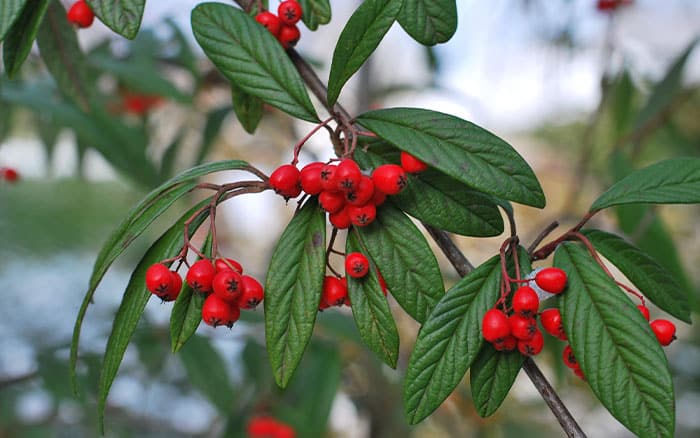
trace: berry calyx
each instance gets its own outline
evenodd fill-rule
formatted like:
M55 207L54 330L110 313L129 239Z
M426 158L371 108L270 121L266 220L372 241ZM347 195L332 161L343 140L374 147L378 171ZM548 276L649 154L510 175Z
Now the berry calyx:
M167 294L171 291L173 284L171 272L164 264L157 263L152 265L147 269L145 277L146 288L152 293L159 296Z
M536 292L530 286L521 286L515 292L512 301L512 308L515 313L525 317L534 317L539 307L539 298Z
M518 350L522 353L520 354L531 356L539 354L542 350L544 345L544 338L540 330L536 330L534 334L531 339L527 340L518 340Z
M348 203L352 205L359 206L364 205L371 202L375 192L374 185L370 177L362 174L358 186L357 187L345 193L345 198Z
M293 0L286 0L281 3L278 7L278 15L281 21L286 24L292 25L296 23L302 18L303 13L301 5L297 1Z
M242 279L242 275L238 272L231 269L227 269L217 273L213 278L212 287L215 294L225 301L232 303L237 302L243 291Z
M366 204L362 206L349 205L347 209L350 220L353 225L360 227L366 226L373 222L376 217L376 209L375 205L371 204Z
M69 9L66 16L69 22L76 25L80 28L86 28L91 26L94 20L95 15L87 3L83 0L79 0L74 3Z
M400 156L401 167L408 173L419 173L427 169L428 165L422 161L410 154L402 150Z
M282 23L279 17L272 13L268 11L264 11L256 14L255 20L267 29L270 33L276 37L278 36Z
M347 275L348 275L354 278L363 278L368 273L369 267L369 262L366 256L358 252L354 252L347 255L345 259L345 267Z
M406 187L407 183L406 173L402 167L394 164L385 164L376 168L373 172L371 177L376 189L388 195L394 195L399 193Z
M314 162L303 167L300 173L300 181L302 189L304 192L310 195L318 195L323 189L321 182L321 171L325 165L323 162Z
M652 330L657 338L659 342L662 346L667 346L675 340L676 338L675 334L676 330L675 324L670 321L663 319L656 319L658 320L651 321L650 324Z
M535 319L522 316L518 314L514 314L509 317L508 322L510 326L511 334L519 340L528 340L532 339L536 331L538 331Z
M233 270L241 274L243 273L243 269L241 264L235 260L230 258L223 259L219 258L215 260L215 268L217 273L228 270Z
M215 275L215 268L211 261L207 259L201 259L193 264L190 268L186 276L186 282L196 293L209 293L212 287L212 283Z
M210 294L205 300L202 306L202 320L207 324L214 327L221 325L225 325L230 326L237 320L240 313L237 306L233 306L227 302L223 300L216 294ZM236 315L236 311L238 311L238 316Z
M567 274L562 270L555 267L551 267L540 270L536 275L535 280L536 284L544 291L554 294L559 294L565 289L567 281Z
M298 42L300 38L300 32L297 26L292 24L293 25L282 24L278 35L277 36L278 41L280 42L284 49L288 49L294 47Z
M540 315L540 320L543 327L549 334L562 340L567 340L567 337L564 331L562 323L560 311L555 308L551 308L543 311Z
M242 278L242 293L238 301L239 307L243 309L255 309L259 303L263 301L264 297L264 290L262 284L251 276L243 275Z
M650 318L650 313L648 307L642 304L638 305L637 306L637 307L644 317L648 322Z
M347 192L355 191L359 186L362 175L360 168L354 160L350 159L345 159L339 163L335 171L336 185L337 183L336 190Z
M336 174L337 166L333 164L325 164L321 170L320 175L322 190L332 192L337 190L337 179Z
M484 339L492 343L502 341L511 334L511 329L508 321L508 317L501 310L495 309L489 309L484 315L481 326Z
M581 367L580 366L574 355L573 351L568 344L564 349L562 354L562 358L565 365L570 368L574 370Z
M322 297L322 301L324 301L330 306L340 306L344 304L345 299L347 296L347 288L341 280L333 276L325 276L323 284Z
M297 196L301 193L300 176L300 171L293 165L287 164L279 167L271 173L269 181L270 185L275 191L277 193L287 198L293 198Z
M518 341L516 337L512 335L509 335L504 338L500 339L493 343L494 348L499 351L510 351L514 350L517 346Z

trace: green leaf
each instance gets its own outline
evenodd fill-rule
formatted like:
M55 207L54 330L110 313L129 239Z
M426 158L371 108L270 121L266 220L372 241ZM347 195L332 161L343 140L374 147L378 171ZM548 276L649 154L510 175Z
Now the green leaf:
M334 105L343 87L347 81L364 63L375 50L392 25L403 3L403 0L366 0L358 8L349 19L343 30L335 47L328 84L328 105Z
M427 224L443 230L463 235L482 237L500 235L504 228L502 217L492 198L434 169L429 169L416 175L409 175L409 184L401 193L390 198L392 204L414 217ZM398 151L391 146L374 144L366 153L357 148L353 156L363 169L372 169L389 162L398 163Z
M157 240L145 254L132 274L113 323L112 330L108 339L103 361L98 392L98 420L100 429L104 434L104 411L108 394L133 333L151 295L145 285L145 273L150 266L174 255L181 249L184 243L183 234L184 222L202 206L209 202L208 198L188 211L167 231ZM190 227L190 237L210 213L206 208L192 223ZM73 374L75 366L72 362Z
M470 377L470 383L472 395L477 412L482 417L487 417L493 414L499 408L512 386L521 368L525 358L517 349L509 352L498 352L491 344L485 343L471 366Z
M146 0L87 0L87 2L97 17L106 25L115 32L124 37L130 39L134 39L138 32L140 27Z
M331 19L331 11L330 0L298 0L302 7L303 13L302 20L307 27L308 28L313 31L317 29L321 25L328 24Z
M55 80L58 87L61 92L75 101L84 111L90 107L91 84L84 56L80 48L75 30L66 19L66 11L60 2L52 1L39 28L37 35L37 42L41 56L47 68Z
M198 152L196 163L198 164L203 162L214 143L226 118L232 109L229 105L221 108L215 109L207 113L207 117L202 136L202 143Z
M225 77L244 91L296 117L312 122L319 121L301 78L280 44L266 29L241 10L227 5L216 3L204 3L197 6L192 12L191 20L194 35L206 54Z
M245 130L250 134L254 133L263 115L264 103L260 98L247 93L238 87L233 83L231 83L231 88L233 108L239 121Z
M557 249L554 259L554 265L566 271L568 276L568 289L558 297L558 305L570 344L589 385L596 396L612 415L636 435L643 437L673 436L675 421L673 386L667 360L648 323L632 302L600 267L584 247L574 243L563 243Z
M112 234L102 248L95 262L89 283L89 286L82 303L75 323L71 347L71 377L75 385L75 368L77 360L78 348L82 323L88 307L92 300L96 289L108 269L115 260L154 220L162 214L176 201L194 188L198 177L217 171L246 168L247 163L237 160L231 160L201 165L184 172L165 183L147 195L129 214Z
M457 26L457 13L455 0L404 0L403 6L397 18L402 27L413 39L422 44L431 45L448 41L455 33Z
M505 199L536 207L545 207L545 198L539 183L533 171L519 154L507 143L493 134L469 122L450 115L428 110L409 108L395 108L368 112L358 117L357 121L385 140L417 157L431 166L456 179L480 191Z
M582 233L589 239L595 248L599 252L612 263L648 298L661 309L686 322L691 324L688 298L681 286L676 280L674 276L651 257L635 246L616 235L599 230L586 230Z
M359 280L347 275L347 281L352 310L362 340L381 360L392 368L396 368L399 349L399 335L392 315L389 306L387 298L382 292L375 269L372 267L366 276ZM364 253L356 233L350 232L346 241L346 253L359 252Z
M189 380L193 387L197 388L222 414L228 415L234 407L235 392L228 374L226 364L220 353L215 349L207 339L201 336L193 336L179 354L187 374Z
M3 0L0 4L0 42L4 40L16 19L18 18L28 0Z
M357 228L362 244L378 267L392 295L405 311L420 323L424 322L435 305L444 294L444 286L437 261L425 238L409 218L399 210L389 205L384 205L378 209L375 221L365 227Z
M311 336L318 311L325 269L325 217L314 198L308 200L304 206L290 222L278 242L271 259L265 286L265 326L268 355L277 384L283 388L287 386L302 356Z
M662 161L633 172L616 183L596 200L591 207L590 211L598 211L602 209L617 205L640 203L665 204L677 204L700 203L700 158L686 157Z
M490 259L462 279L447 291L420 329L408 366L404 383L404 408L409 424L417 424L433 412L452 392L462 379L479 352L483 343L480 321L484 313L493 307L499 296L501 276L500 257L496 256Z
M15 76L27 57L31 49L38 32L41 23L51 0L31 0L16 19L3 46L3 58L5 69L7 76L11 78Z

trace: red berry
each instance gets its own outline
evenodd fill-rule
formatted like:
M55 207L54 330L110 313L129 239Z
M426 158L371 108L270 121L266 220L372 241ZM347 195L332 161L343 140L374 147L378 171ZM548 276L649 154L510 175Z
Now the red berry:
M337 179L336 174L337 166L333 164L326 164L321 170L320 176L322 189L326 191L332 192L337 191Z
M540 320L543 327L549 334L562 340L568 340L563 328L560 311L557 309L553 308L544 310L540 315Z
M222 299L230 303L234 303L237 302L243 291L242 279L242 275L236 271L229 269L218 272L214 277L212 285L214 294L218 295Z
M252 277L243 274L242 279L242 293L238 301L240 308L245 309L254 309L264 298L264 290L262 284Z
M337 167L335 172L336 184L336 190L347 192L355 190L359 187L361 177L363 176L359 167L355 161L351 159L343 159Z
M215 268L217 273L227 270L233 270L241 274L243 273L243 269L240 263L233 259L229 258L224 259L220 258L215 260Z
M656 319L658 320L651 321L650 325L652 330L656 336L659 342L663 346L667 346L675 340L676 338L675 334L676 330L675 324L670 321L663 319Z
M303 12L301 5L297 1L293 0L286 0L281 3L278 7L278 13L280 20L286 24L292 25L298 22L302 17Z
M518 339L513 335L509 335L504 338L500 339L493 343L494 348L499 351L510 351L514 350L517 346Z
M484 339L492 343L502 341L511 334L507 316L500 310L496 309L491 309L485 313L482 322L482 334Z
M379 190L374 189L372 199L369 201L376 206L380 206L381 205L385 202L386 198L386 194Z
M67 13L67 20L71 23L76 25L81 28L86 28L91 26L94 20L94 14L88 4L83 0L79 0L74 3L69 9Z
M362 174L360 181L356 188L345 193L345 199L349 204L357 206L365 205L371 201L375 192L373 183L370 177Z
M563 361L566 366L572 369L580 368L580 366L574 355L573 351L568 344L564 349L562 355Z
M232 324L231 320L232 316L235 316L235 311L230 310L233 308L237 309L237 306L232 306L227 302L223 300L216 294L210 294L205 300L202 307L202 319L205 323L214 327L221 325L227 325Z
M513 311L516 313L526 317L532 317L536 314L539 307L539 298L536 292L530 286L522 286L517 289L513 295L512 304Z
M169 269L163 264L158 263L152 265L147 269L145 277L146 288L152 293L159 296L168 294L171 290L173 285L173 278Z
M322 192L321 175L321 171L325 165L323 162L314 162L305 166L300 173L300 181L302 189L304 192L310 195L316 195Z
M345 205L345 197L343 193L335 191L322 191L319 196L319 202L322 208L326 211L330 213L336 213L343 209Z
M4 167L0 168L0 177L10 183L14 183L18 180L19 176L18 172L15 169L7 167Z
M584 380L585 380L585 377L580 367L573 369L575 375Z
M524 355L532 356L540 353L543 347L544 343L544 339L540 330L536 330L532 338L528 340L518 340L518 350Z
M393 164L386 164L378 167L374 170L371 177L376 190L378 190L388 195L395 195L402 191L407 186L407 179L405 171L400 166Z
M383 277L379 271L377 269L376 271L380 287L384 295L386 296L388 292L388 289L385 281Z
M356 226L361 227L368 225L373 222L376 217L376 209L375 205L371 204L367 204L363 206L355 206L351 205L347 208L351 223Z
M215 268L211 261L207 259L201 259L193 264L190 268L186 276L186 282L195 292L202 293L207 293L211 291L213 281L215 274Z
M282 23L280 19L274 14L268 11L264 11L257 14L255 20L266 28L270 33L276 37L279 33Z
M339 306L343 305L347 294L347 286L339 279L333 276L326 276L323 283L322 300L326 302L330 306Z
M331 306L329 305L328 305L322 297L319 303L318 311L323 311Z
M282 24L279 33L277 37L278 41L280 42L284 49L288 49L295 46L300 38L300 32L296 25L290 25Z
M567 281L567 274L562 270L556 267L544 268L536 274L535 279L536 284L544 291L554 294L559 294L565 289Z
M596 6L599 11L613 11L619 6L620 0L598 0L597 4Z
M329 219L330 223L337 229L345 229L349 228L352 224L348 211L348 207L346 207L335 213L329 213Z
M301 193L300 176L300 171L293 165L287 164L279 167L270 175L269 184L275 191L277 193L287 198L293 198L297 196Z
M519 340L531 340L537 331L538 331L536 322L534 318L524 317L518 314L512 314L508 320L510 327L511 334Z
M400 156L401 167L408 173L418 173L423 171L427 169L428 165L422 161L410 154L402 150Z
M182 288L183 282L182 278L180 276L177 272L171 271L171 275L172 281L170 292L165 296L161 296L159 297L165 301L171 301L176 300L180 293Z
M366 256L358 252L354 252L347 255L345 259L345 267L347 275L348 275L354 278L362 278L368 273L369 267L369 262Z
M645 319L649 322L650 316L649 308L642 304L641 304L636 307L640 310L640 311Z
M247 428L247 432L249 437L270 437L274 436L277 429L277 421L271 417L265 416L256 416L251 419L248 423Z

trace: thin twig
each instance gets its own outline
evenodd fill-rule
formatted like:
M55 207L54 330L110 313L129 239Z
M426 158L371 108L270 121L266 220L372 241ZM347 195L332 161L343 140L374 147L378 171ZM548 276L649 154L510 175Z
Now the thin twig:
M556 220L547 226L535 239L528 247L527 250L528 255L532 255L532 254L540 243L555 229L560 225Z
M424 223L422 224L440 248L460 276L465 276L475 269L474 267L459 249L452 240L447 233Z

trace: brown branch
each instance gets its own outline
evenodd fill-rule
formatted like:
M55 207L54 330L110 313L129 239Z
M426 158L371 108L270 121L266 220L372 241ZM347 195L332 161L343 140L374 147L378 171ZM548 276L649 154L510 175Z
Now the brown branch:
M21 375L8 378L4 380L0 380L0 390L4 389L11 386L29 381L39 376L38 371L34 371L29 373Z
M470 262L459 249L447 233L424 223L423 225L430 235L440 248L460 276L463 277L467 275L474 270L474 266Z

